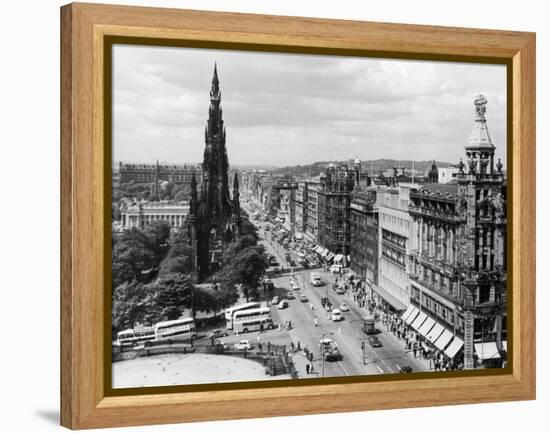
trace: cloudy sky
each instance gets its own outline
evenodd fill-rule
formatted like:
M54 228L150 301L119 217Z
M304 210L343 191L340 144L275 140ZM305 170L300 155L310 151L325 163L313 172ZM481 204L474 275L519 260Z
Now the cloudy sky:
M154 162L157 158L162 162L201 162L204 145L204 129L208 114L210 88L214 63L217 61L230 165L263 164L279 166L303 164L325 160L341 160L358 157L362 160L385 158L425 160L433 159L457 163L462 155L474 122L474 99L480 92L488 98L487 112L488 126L499 157L505 161L506 127L506 71L504 66L472 64L246 52L181 48L167 48L119 45L114 47L113 62L113 159L117 161Z

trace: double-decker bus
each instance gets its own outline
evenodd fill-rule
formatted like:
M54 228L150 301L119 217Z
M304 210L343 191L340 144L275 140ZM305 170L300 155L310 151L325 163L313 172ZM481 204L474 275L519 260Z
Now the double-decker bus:
M263 307L259 308L249 309L235 312L233 316L233 329L236 334L249 332L259 330L272 329L274 325L273 324L269 307Z
M155 331L153 327L140 326L135 328L131 329L124 330L117 333L117 337L116 344L120 346L127 345L134 345L146 341L155 339Z
M239 311L244 310L256 308L260 307L260 302L248 302L248 303L237 305L226 309L225 312L226 324L226 328L229 330L233 329L233 318L235 313Z
M196 328L193 318L181 318L174 320L159 322L154 325L155 339L160 340L176 339L180 340L193 339L196 337Z

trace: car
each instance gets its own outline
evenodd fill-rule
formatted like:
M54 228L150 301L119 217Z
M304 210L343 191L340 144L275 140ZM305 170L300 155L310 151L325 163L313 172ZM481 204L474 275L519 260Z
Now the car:
M308 302L308 299L306 295L305 294L301 294L299 299L301 303L302 302Z
M379 337L373 336L369 336L368 338L368 342L371 347L382 347L382 344L378 338Z
M252 345L250 341L250 340L245 339L240 341L236 343L233 346L235 350L250 350L252 349Z
M338 361L343 358L341 354L338 349L337 344L330 339L325 337L320 342L320 351L325 361Z
M300 286L296 283L293 283L291 286L293 290L300 290Z
M274 296L271 302L272 305L276 305L278 304L280 300L278 296Z
M296 299L296 297L292 292L288 292L286 296L287 300L291 300Z
M343 312L348 312L349 310L349 306L345 303L341 303L340 307L339 305L339 310Z
M406 374L414 372L413 371L413 369L409 366L404 366L400 368L400 373Z
M221 341L221 340L216 339L215 341L214 339L214 343L213 345L221 349L227 349L228 347L226 343Z
M330 271L333 273L341 273L342 269L342 266L340 265L335 264L330 267Z
M337 287L336 289L336 293L339 294L344 294L345 292L344 288L340 287Z
M289 304L288 303L286 300L281 300L278 305L278 309L282 310L283 309L287 308Z
M343 320L343 317L340 310L338 309L333 309L331 313L331 320L334 321L334 322Z
M223 331L220 329L215 329L217 330L213 330L212 332L208 334L207 338L211 339L212 338L218 338L225 337L229 335L227 332Z

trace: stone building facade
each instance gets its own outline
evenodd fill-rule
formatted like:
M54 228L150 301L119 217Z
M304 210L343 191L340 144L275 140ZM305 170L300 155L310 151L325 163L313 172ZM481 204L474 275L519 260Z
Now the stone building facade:
M137 202L132 202L128 200L123 200L120 208L121 214L121 225L123 229L142 228L151 223L157 221L165 221L174 229L178 228L183 226L189 211L189 202L173 202L161 201L149 202L145 201Z
M167 181L171 183L177 184L181 183L186 184L190 184L194 172L197 181L202 182L202 169L201 164L186 164L182 165L168 164L159 164L158 160L156 164L145 164L127 163L119 162L118 171L119 183L126 183L132 181L136 183L153 183L158 174L158 181Z
M351 167L346 164L340 164L337 166L332 163L328 166L325 173L321 175L320 180L321 185L318 194L318 205L319 209L318 226L318 242L334 254L340 254L346 257L350 254L351 228L350 217L350 206L353 192L356 184L360 179L361 167L359 160L355 160Z
M460 161L455 184L428 184L411 192L410 214L411 218L411 303L447 329L451 330L463 352L465 369L475 368L475 347L483 347L483 343L492 342L503 354L506 328L506 181L502 163L494 161L495 147L490 137L485 116L487 100L481 94L475 101L475 120L469 143L465 146L466 164Z
M378 284L378 247L379 239L378 235L379 227L379 222L378 206L376 202L377 192L375 188L369 188L365 190L361 189L355 191L352 198L350 206L351 237L350 244L351 268L354 272L371 284Z

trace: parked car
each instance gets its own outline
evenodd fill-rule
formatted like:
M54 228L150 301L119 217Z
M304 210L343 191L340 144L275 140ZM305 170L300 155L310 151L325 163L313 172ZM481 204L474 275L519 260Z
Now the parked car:
M305 294L301 294L299 299L301 303L302 302L308 302L308 299L306 295Z
M402 368L401 366L400 373L408 374L406 373L412 373L413 371L413 369L409 366L403 366Z
M278 296L274 296L271 302L272 305L276 305L278 304L280 300Z
M349 306L345 303L341 303L339 307L339 310L343 312L348 312L349 310Z
M343 317L340 310L338 309L333 309L331 313L331 320L337 322L335 321L339 321L343 320Z
M278 305L278 309L282 310L283 309L287 308L289 304L288 303L286 300L281 300Z
M251 340L243 339L245 340L240 340L240 341L234 344L234 349L237 350L250 350L252 349L252 345L250 341Z
M292 292L288 292L286 296L287 299L290 300L296 299L296 297Z
M212 338L220 338L225 337L229 335L227 332L221 330L221 329L218 329L214 330L208 334L207 338L211 339Z
M368 342L371 347L382 347L382 344L378 338L379 337L373 336L369 336L368 338Z

